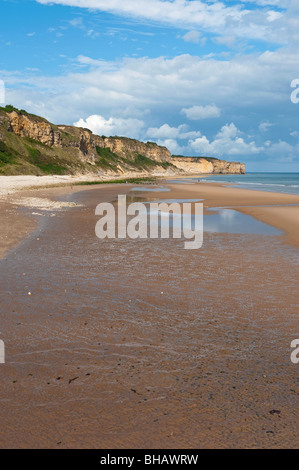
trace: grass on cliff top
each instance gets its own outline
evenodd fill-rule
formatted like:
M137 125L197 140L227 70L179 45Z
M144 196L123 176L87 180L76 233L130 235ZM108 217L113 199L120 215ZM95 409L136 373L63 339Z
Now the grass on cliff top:
M170 162L159 162L140 154L130 154L122 156L111 151L109 147L96 147L97 159L95 165L88 162L82 162L73 141L76 140L81 129L73 128L78 131L70 135L68 126L64 129L59 129L64 147L51 147L39 141L29 137L20 137L13 133L8 126L8 120L5 114L15 111L20 115L24 115L37 121L49 123L54 131L58 127L47 122L47 120L29 113L24 110L20 110L12 105L8 105L4 107L0 107L1 129L0 154L0 175L6 175L29 174L37 176L55 174L61 175L66 174L74 174L87 172L97 174L100 169L109 171L119 173L119 169L127 170L134 170L137 172L150 171L156 168L167 168L173 166ZM148 146L158 145L153 142L146 142ZM123 138L130 141L135 139Z
M43 118L40 116L29 113L25 110L23 109L19 109L9 104L4 107L0 107L0 111L7 113L10 113L14 111L19 114L22 115L31 117L40 122L49 122L44 118Z
M216 160L216 161L219 160L219 159L215 157L199 156L192 156L192 157L184 155L172 155L172 158L192 158L196 159L197 158L201 159L201 158L212 162Z

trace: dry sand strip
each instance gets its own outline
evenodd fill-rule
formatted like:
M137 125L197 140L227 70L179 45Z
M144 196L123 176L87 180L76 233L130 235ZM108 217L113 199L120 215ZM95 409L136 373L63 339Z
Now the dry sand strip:
M36 189L54 186L70 186L75 183L82 182L97 182L101 181L105 182L109 182L109 180L115 180L127 178L141 178L150 176L155 177L160 177L165 176L165 173L158 170L149 174L146 172L142 173L138 172L125 172L121 174L102 174L96 175L92 174L80 175L58 175L40 176L28 175L6 176L0 176L0 198L10 195L18 191L24 190L32 188Z
M168 187L172 190L166 194L160 193L154 195L162 199L166 197L170 199L181 198L188 198L192 199L199 198L204 199L204 208L221 207L229 207L251 216L284 232L283 240L297 247L299 246L299 195L295 195L235 188L230 185L223 185L216 183L205 183L201 184L184 185L180 184L169 184Z
M18 191L31 188L32 187L44 187L48 185L62 185L67 184L71 185L73 183L83 181L94 181L99 180L102 178L88 175L78 176L71 176L67 175L63 176L56 175L46 176L20 175L18 176L0 176L0 197L4 197L12 194Z

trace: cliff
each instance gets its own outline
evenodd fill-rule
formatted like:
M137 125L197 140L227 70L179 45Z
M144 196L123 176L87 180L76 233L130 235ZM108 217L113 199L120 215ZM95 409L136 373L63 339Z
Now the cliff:
M55 125L41 117L30 114L23 110L18 110L10 105L0 109L0 174L68 174L84 173L107 174L140 174L155 175L189 173L245 173L245 166L239 163L198 157L181 157L172 156L168 149L153 142L141 142L137 140L124 137L110 137L95 135L90 130L73 126Z
M174 165L182 170L187 173L191 173L220 174L245 174L245 164L238 162L229 162L224 160L220 160L215 158L201 157L194 157L172 156L172 161Z

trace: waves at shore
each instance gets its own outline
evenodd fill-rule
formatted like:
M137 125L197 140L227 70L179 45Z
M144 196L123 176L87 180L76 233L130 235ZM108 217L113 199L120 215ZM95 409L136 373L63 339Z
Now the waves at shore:
M211 177L202 178L201 181L214 182L221 182L234 184L237 187L247 189L255 189L260 191L279 192L289 194L299 194L299 173L248 173L245 175L211 175Z

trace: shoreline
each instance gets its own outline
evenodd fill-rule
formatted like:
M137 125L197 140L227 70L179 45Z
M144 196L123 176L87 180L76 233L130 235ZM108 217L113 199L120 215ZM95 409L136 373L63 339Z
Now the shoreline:
M222 183L206 183L203 185L184 185L184 189L180 185L167 185L174 188L172 193L168 193L168 197L172 194L172 198L186 198L189 194L191 200L197 196L203 199L204 208L223 207L237 210L242 213L253 217L262 222L272 226L284 232L280 239L293 246L299 248L299 195L295 195L280 193L237 188L231 185ZM166 198L167 196L161 194L159 197ZM294 206L288 206L288 204L294 204Z
M206 209L218 207L235 209L242 213L253 217L262 222L277 228L283 232L281 239L292 246L299 247L299 195L236 188L230 183L205 182L205 184L191 183L170 183L164 178L160 178L155 182L149 183L157 186L162 185L170 188L169 192L155 192L153 197L161 199L181 199L188 198L193 199L197 197L203 199L204 213L209 214ZM110 186L119 185L115 182L103 181L103 185L92 184L93 180L88 181L88 185L82 184L87 180L82 177L78 180L58 178L56 184L52 179L52 185L48 186L50 180L42 180L43 177L36 177L40 182L40 187L32 187L32 176L28 179L18 178L16 185L15 180L7 182L6 186L0 192L0 212L3 223L0 228L0 235L3 242L0 248L0 259L38 227L38 218L44 215L41 211L49 211L48 215L54 216L57 210L77 207L72 203L57 202L57 198L69 197L81 191L95 191L101 188L103 191ZM127 193L134 185L133 183L121 184L121 188L126 188ZM145 192L142 196L149 198L149 193ZM82 183L79 187L76 183ZM289 207L288 204L295 204Z

